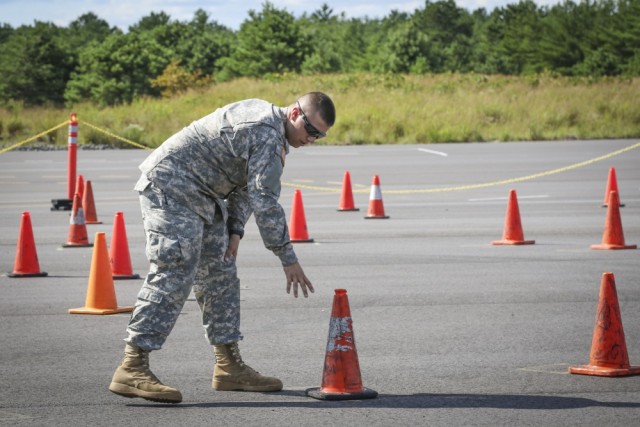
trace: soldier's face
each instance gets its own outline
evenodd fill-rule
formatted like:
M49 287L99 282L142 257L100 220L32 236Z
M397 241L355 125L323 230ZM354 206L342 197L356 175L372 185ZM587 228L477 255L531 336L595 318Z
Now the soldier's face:
M307 113L302 110L298 104L292 109L290 118L291 128L287 138L290 145L296 148L314 143L318 139L326 135L330 127L323 121L318 112L312 111Z

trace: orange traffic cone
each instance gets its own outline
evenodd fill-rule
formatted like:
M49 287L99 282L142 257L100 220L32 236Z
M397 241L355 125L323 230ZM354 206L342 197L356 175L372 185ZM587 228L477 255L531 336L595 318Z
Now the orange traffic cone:
M609 200L603 235L601 244L597 244L591 245L591 249L605 250L628 249L636 249L638 245L625 245L625 241L621 222L621 218L619 208L619 201L617 192L613 191L609 194Z
M84 190L84 182L83 175L78 175L76 179L76 186L75 191L79 196L81 200L83 200Z
M118 307L117 302L107 248L106 239L106 234L103 232L97 232L95 236L95 246L93 251L91 267L89 277L87 293L84 307L67 310L71 314L113 314L133 311L133 307Z
M84 208L85 214L85 224L102 224L102 222L98 220L95 206L92 188L92 184L90 180L87 180L85 185L84 192L82 198L82 204Z
M366 215L365 219L386 219L390 217L385 215L384 208L380 186L380 181L378 175L374 175L373 177L371 189L370 194L370 198L367 216Z
M302 199L302 195L300 189L295 189L294 194L289 228L290 240L293 243L313 242L313 239L309 238L306 221Z
M619 193L616 174L615 168L611 167L609 171L606 189L603 202L602 207L608 207L608 200L610 192L613 191ZM624 207L625 205L619 201L619 207Z
M536 240L524 240L524 235L521 223L516 191L512 189L509 194L509 198L503 231L503 235L501 240L493 241L491 245L517 245L534 244Z
M314 398L324 400L343 400L366 399L377 397L378 392L363 387L355 341L347 293L346 289L335 289L332 312L330 322L322 382L321 387L306 390L307 395Z
M345 171L343 181L340 203L339 206L338 211L359 211L359 209L355 207L351 185L350 177L350 173L347 171Z
M591 348L589 364L569 367L568 373L611 377L635 375L640 374L640 366L630 366L615 284L615 279L613 273L605 272L602 277Z
M113 279L139 279L140 275L132 273L132 269L128 244L124 220L123 212L116 212L114 222L111 243L109 250L110 259Z
M70 225L68 234L67 243L62 245L64 247L89 247L94 245L88 242L87 232L81 199L77 192L74 196L72 212L70 218Z
M42 277L47 276L47 272L41 272L40 270L30 216L30 212L23 212L20 225L13 272L9 273L8 277L16 278L25 277Z

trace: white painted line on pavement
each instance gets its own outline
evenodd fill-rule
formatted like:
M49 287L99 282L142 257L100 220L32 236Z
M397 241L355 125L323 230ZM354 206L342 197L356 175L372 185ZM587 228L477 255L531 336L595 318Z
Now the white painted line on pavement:
M448 155L448 154L443 152L432 150L427 149L423 148L419 148L418 151L424 152L426 153L433 154L445 157L449 156Z

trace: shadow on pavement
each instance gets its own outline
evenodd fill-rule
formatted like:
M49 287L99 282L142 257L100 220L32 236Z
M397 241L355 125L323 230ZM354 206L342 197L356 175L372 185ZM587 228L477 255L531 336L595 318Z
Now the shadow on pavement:
M549 410L574 409L591 407L640 408L640 403L634 402L602 402L585 398L541 395L463 394L436 394L421 393L408 395L388 394L381 394L375 399L364 400L322 401L309 398L309 402L291 401L259 401L254 402L242 401L237 402L227 401L200 403L185 403L176 405L138 404L130 404L126 406L157 406L178 408L193 407L231 407L264 408L287 407L311 407L316 408L321 406L331 408L359 407L382 408L475 408L483 408L537 410L544 409ZM285 391L265 394L274 397L280 396L307 397L303 391Z

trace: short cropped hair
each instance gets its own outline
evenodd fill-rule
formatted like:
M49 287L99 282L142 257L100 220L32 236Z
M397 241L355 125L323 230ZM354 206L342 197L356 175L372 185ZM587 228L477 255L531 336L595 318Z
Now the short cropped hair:
M336 113L334 104L329 96L321 92L310 92L299 98L298 102L305 107L305 109L309 108L318 112L323 121L329 126L333 126L336 118Z

